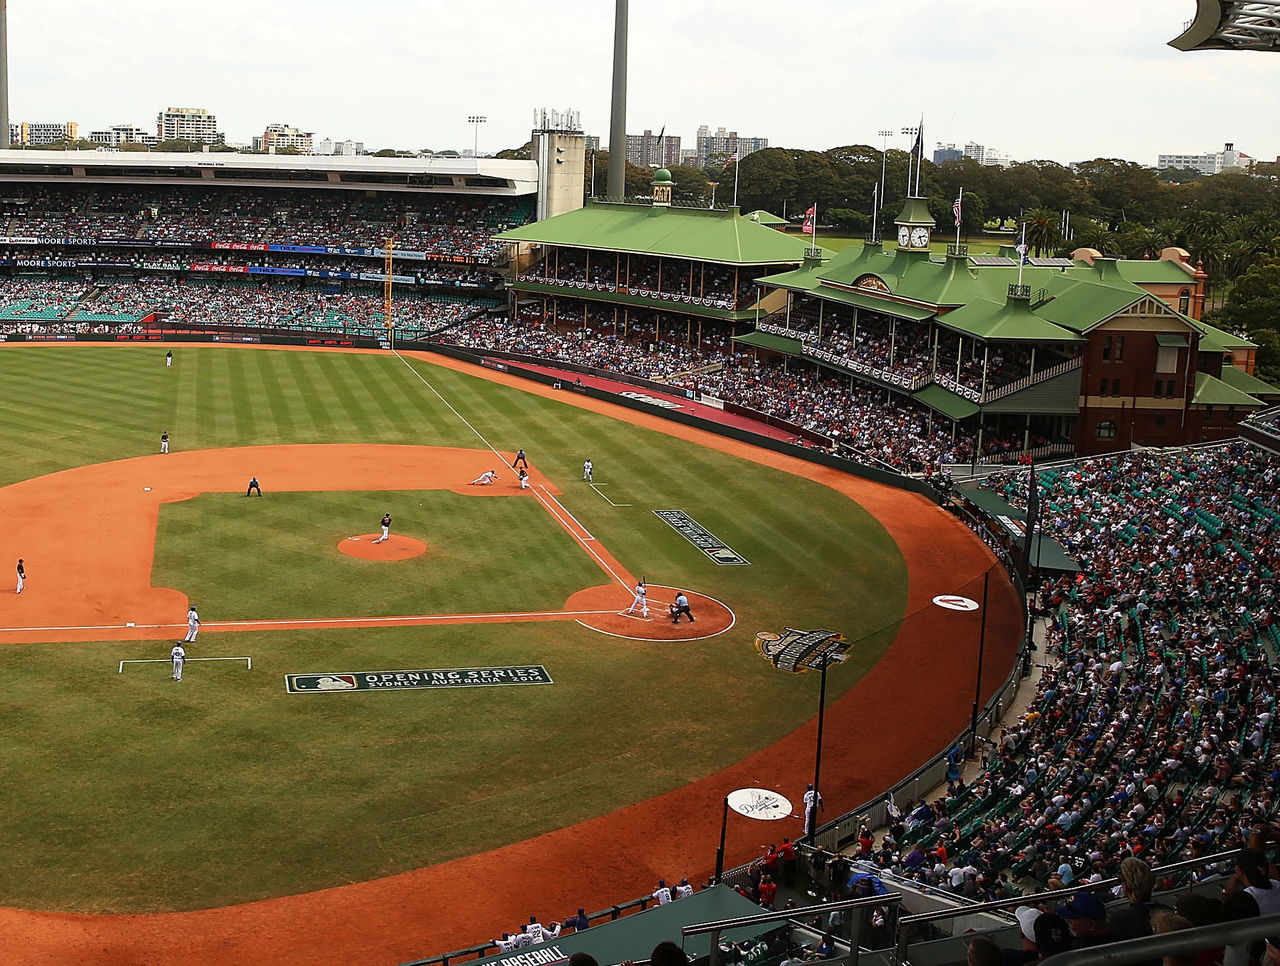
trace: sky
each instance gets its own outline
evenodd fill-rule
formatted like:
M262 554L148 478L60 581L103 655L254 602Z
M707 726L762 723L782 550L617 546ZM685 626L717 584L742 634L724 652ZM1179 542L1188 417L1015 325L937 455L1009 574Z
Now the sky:
M852 0L631 0L627 131L664 128L691 146L699 123L769 139L770 146L821 150L847 144L882 144L878 130L894 130L889 147L910 147L900 129L924 119L926 144L975 141L1023 160L1073 161L1112 156L1154 166L1158 154L1218 151L1227 140L1262 161L1280 154L1280 53L1180 52L1166 45L1195 14L1195 0ZM577 109L586 132L608 142L614 3L609 0L219 0L217 4L163 0L8 0L11 121L78 121L83 134L126 121L153 130L157 112L167 106L205 107L216 114L229 142L247 142L269 123L283 122L323 137L364 141L368 149L470 149L476 136L482 155L527 142L535 108ZM482 126L467 124L470 114L488 118Z

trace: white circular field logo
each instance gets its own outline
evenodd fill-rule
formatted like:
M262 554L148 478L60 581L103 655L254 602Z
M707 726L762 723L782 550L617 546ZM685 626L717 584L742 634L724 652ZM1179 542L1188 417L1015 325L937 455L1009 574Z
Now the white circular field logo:
M745 788L730 792L727 797L729 807L741 814L754 819L770 821L786 818L792 815L792 805L786 797L771 790L759 788Z
M932 602L938 606L947 609L959 611L973 611L979 609L979 604L975 601L966 597L955 595L940 595L932 598Z

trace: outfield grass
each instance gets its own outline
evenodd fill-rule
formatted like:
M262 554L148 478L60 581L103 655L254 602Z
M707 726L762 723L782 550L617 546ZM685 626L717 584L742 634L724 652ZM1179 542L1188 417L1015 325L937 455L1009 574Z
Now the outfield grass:
M686 585L730 603L739 619L733 632L692 645L661 645L619 640L565 623L201 635L195 655L253 655L254 667L193 663L178 686L163 663L116 667L121 658L166 657L170 642L18 645L0 647L0 764L10 777L0 803L11 846L0 869L0 904L95 912L189 909L303 891L398 872L527 838L666 791L725 767L794 730L814 713L815 676L778 673L754 651L754 634L783 627L832 627L856 642L848 662L829 675L831 699L853 685L889 645L906 603L905 567L894 543L860 507L823 486L568 405L415 360L412 365L496 447L526 450L537 469L564 489L563 503L625 566L657 583ZM180 346L168 371L160 347L0 347L0 372L9 398L24 401L0 414L0 483L76 466L155 452L160 431L169 430L175 450L270 443L367 442L480 447L480 441L403 362L389 356ZM366 580L332 549L332 536L373 530L388 494L271 494L261 501L214 493L163 508L155 578L197 595L207 620L306 607L309 614L391 612L398 606L434 606L432 555L385 567ZM428 545L474 547L484 563L454 572L451 593L476 602L509 593L509 602L581 585L586 560L564 537L520 516L529 501L421 493ZM284 693L284 673L460 667L543 663L556 684L536 687L291 696ZM651 513L681 508L751 561L749 567L718 567ZM587 456L613 500L632 507L614 508L578 479Z

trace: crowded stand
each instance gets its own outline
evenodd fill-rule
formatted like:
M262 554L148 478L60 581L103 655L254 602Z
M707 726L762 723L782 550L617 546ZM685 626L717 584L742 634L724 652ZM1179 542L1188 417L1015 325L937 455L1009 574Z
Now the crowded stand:
M447 330L438 339L471 349L503 350L665 381L677 389L701 393L782 419L828 439L843 454L863 462L869 458L905 473L931 472L940 462L966 463L978 456L978 427L955 424L913 400L795 360L760 357L731 350L724 335L704 336L701 346L687 344L685 325L673 326L664 339L643 321L628 320L624 335L612 330L612 309L585 302L586 322L577 308L547 322L527 317L514 322L492 318ZM1001 432L992 424L982 426L981 455L985 461L1019 457L1027 440L1022 432ZM1033 433L1028 443L1033 447L1047 444L1048 440Z
M932 327L863 310L856 311L812 299L797 299L788 311L777 312L763 320L760 329L800 340L809 352L830 352L835 362L877 379L915 390L936 381L973 400L1031 378L1069 360L1051 347L1009 342L984 343L940 326Z
M755 282L749 273L737 271L730 266L643 255L621 255L610 252L590 252L581 249L561 248L553 251L521 274L522 280L569 285L585 290L619 292L642 297L666 299L730 310L748 309L756 300ZM756 275L768 274L769 269L754 269Z
M530 221L534 210L529 198L483 198L437 194L341 192L302 188L242 188L198 186L139 186L135 191L109 187L4 185L0 199L0 217L7 218L6 236L45 238L131 239L379 248L391 237L396 250L426 253L429 257L462 258L488 263L498 259L502 248L491 236Z
M383 294L377 288L313 284L235 276L181 278L159 275L75 281L22 277L0 280L0 328L5 332L34 334L121 331L119 324L137 322L159 313L167 328L274 328L378 338L385 337ZM393 304L398 335L410 339L424 338L439 328L457 323L498 304L491 300L441 294L423 295L398 291Z
M859 857L921 883L977 899L1007 898L1123 874L1122 860L1132 855L1154 866L1243 846L1253 830L1276 819L1275 784L1280 772L1274 704L1280 680L1273 658L1280 643L1274 616L1275 571L1280 562L1280 458L1236 442L1211 448L1125 453L1042 470L1037 475L1042 525L1078 561L1081 573L1043 582L1038 594L1049 658L1028 711L1002 730L980 775L969 784L956 776L940 799L909 804L877 845L869 835L860 844ZM1029 472L994 474L985 485L1017 505L1026 506ZM1195 878L1218 874L1205 868Z

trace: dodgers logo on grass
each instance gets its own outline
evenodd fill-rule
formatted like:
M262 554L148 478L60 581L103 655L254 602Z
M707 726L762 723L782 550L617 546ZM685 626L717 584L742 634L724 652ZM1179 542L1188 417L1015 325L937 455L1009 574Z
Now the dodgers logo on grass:
M781 634L770 632L757 632L756 645L762 656L779 669L796 673L821 667L825 663L839 663L845 661L851 644L838 632L827 630L817 630L805 631L787 627Z

